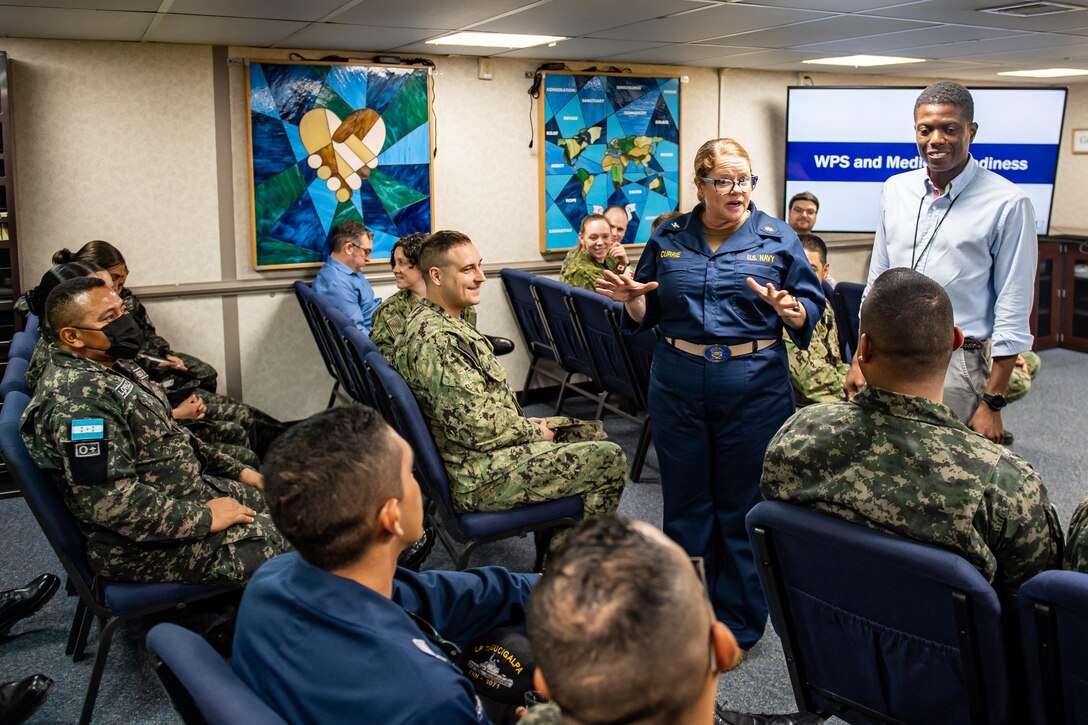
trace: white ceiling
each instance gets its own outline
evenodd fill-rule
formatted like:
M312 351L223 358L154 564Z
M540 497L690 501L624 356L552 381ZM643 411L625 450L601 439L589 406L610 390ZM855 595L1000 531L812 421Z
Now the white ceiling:
M380 53L445 55L457 54L596 62L623 67L623 63L656 63L794 71L821 69L801 64L804 59L857 53L910 55L928 60L923 64L856 71L899 76L943 76L969 80L997 80L996 71L1050 67L1088 67L1088 10L1023 18L979 12L1013 0L701 0L43 0L0 0L0 37L82 39L339 50L370 55ZM540 33L570 37L554 46L501 52L490 49L428 46L423 42L457 30Z

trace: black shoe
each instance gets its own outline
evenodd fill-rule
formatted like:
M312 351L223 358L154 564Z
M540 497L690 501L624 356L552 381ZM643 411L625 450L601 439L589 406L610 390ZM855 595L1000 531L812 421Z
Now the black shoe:
M53 680L42 674L36 674L20 680L11 682L0 683L0 722L15 725L22 722L36 711L44 702L53 687Z
M1004 436L1002 443L1006 446L1012 445L1014 441L1014 434L1010 431L1006 429L1003 434Z
M819 725L824 722L823 718L808 713L768 714L743 713L726 709L719 703L715 709L715 725Z
M0 592L0 636L5 636L12 626L20 620L36 612L48 602L59 588L60 578L47 572L21 588Z
M515 347L514 342L509 339L502 337L488 335L484 335L491 343L493 347L493 351L496 356L500 356L508 354L514 351Z

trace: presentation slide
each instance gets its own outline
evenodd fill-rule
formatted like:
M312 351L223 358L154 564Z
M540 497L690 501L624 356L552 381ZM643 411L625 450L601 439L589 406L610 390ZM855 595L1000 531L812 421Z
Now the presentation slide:
M821 201L815 232L847 232L870 233L875 231L883 182L893 175L925 166L914 139L913 106L922 88L885 87L790 87L788 101L785 201L801 191L811 191ZM971 88L978 131L969 151L979 164L1018 185L1033 201L1039 235L1048 231L1067 90L1063 88Z

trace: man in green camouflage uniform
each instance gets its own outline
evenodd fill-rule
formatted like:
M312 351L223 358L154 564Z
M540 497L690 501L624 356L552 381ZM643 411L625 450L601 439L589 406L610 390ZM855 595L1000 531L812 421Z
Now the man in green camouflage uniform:
M383 300L373 314L372 323L371 339L387 359L393 359L395 347L404 331L407 319L420 303L420 299L415 298L409 289L402 289ZM477 314L475 307L471 306L462 311L461 318L467 325L476 328Z
M114 580L144 582L179 581L185 582L244 581L264 561L289 547L269 518L260 491L260 474L221 453L206 451L195 438L171 419L167 401L139 367L117 357L124 354L114 337L128 325L120 299L98 279L84 278L67 281L51 294L47 310L52 329L58 331L41 384L24 415L20 432L34 461L55 480L87 539L89 562L96 573Z
M785 501L834 515L846 520L951 549L971 562L995 587L1012 591L1034 574L1058 565L1063 533L1039 476L1024 459L968 429L942 402L945 372L953 349L962 343L962 333L954 325L949 297L938 284L911 269L899 268L886 271L873 284L862 308L858 358L868 385L847 404L809 406L790 418L769 444L760 488L765 498Z
M1068 537L1065 549L1065 556L1067 568L1078 571L1088 573L1088 496L1077 507L1070 522Z
M839 402L845 400L844 383L850 367L844 363L840 352L838 333L834 313L829 301L825 301L824 311L814 329L810 343L806 350L799 350L787 334L783 334L789 360L790 378L798 407L817 403L828 403ZM829 275L830 265L827 261L827 246L819 236L808 233L802 233L798 235L813 270L822 283Z
M581 223L578 246L570 250L563 261L560 273L562 281L572 286L594 291L597 285L596 281L604 269L617 273L623 273L627 268L628 260L625 248L619 243L612 243L612 227L605 215L591 214L583 218Z
M394 364L414 392L447 467L454 506L463 511L494 511L576 495L582 496L586 517L615 511L626 480L626 457L618 445L601 440L604 436L600 423L558 418L525 418L486 337L458 318L462 310L479 302L479 291L484 279L477 250L464 234L446 231L434 233L422 253L421 267L425 270L427 294L410 316L394 356Z

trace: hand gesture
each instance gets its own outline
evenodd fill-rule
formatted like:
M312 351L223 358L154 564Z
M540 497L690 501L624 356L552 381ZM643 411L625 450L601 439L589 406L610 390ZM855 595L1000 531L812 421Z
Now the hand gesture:
M607 296L616 301L625 303L639 298L658 287L658 282L654 281L643 283L638 282L631 278L619 275L607 270L602 270L602 277L597 279L596 292Z
M252 468L246 467L241 472L237 480L244 484L263 491L264 478L262 474Z
M172 410L172 417L175 419L202 419L206 412L206 407L203 401L194 393L186 399Z
M608 251L608 256L618 259L625 265L629 264L627 252L623 244L617 241L612 244Z
M553 442L555 438L555 431L547 426L547 418L533 417L529 417L528 420L533 423L539 426L542 432L543 440L549 442Z
M209 500L205 505L212 511L211 533L216 533L224 530L232 525L252 523L256 512L230 497L223 497Z
M786 290L776 290L773 284L761 285L749 276L746 280L749 287L758 294L761 299L772 307L778 315L787 321L795 320L802 323L807 315L804 307L799 300Z
M187 368L183 361L178 357L172 354L165 354L164 357L171 362L168 363L160 363L159 366L183 371L187 371Z

